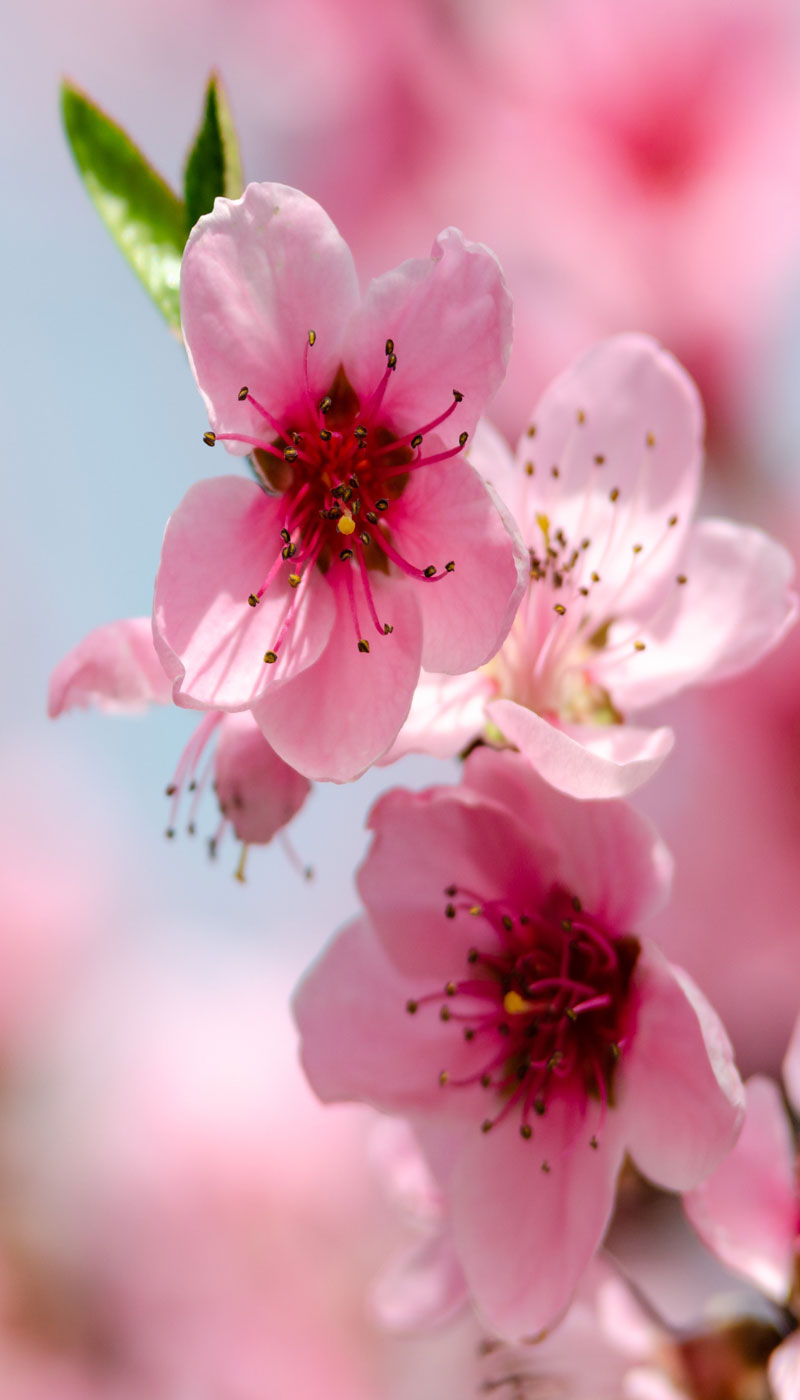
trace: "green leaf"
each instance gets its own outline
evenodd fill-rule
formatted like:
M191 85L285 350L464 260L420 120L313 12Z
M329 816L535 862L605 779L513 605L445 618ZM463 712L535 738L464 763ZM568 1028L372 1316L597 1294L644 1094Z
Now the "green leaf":
M180 331L179 287L181 258L185 241L185 214L183 204L122 129L77 88L65 80L61 91L62 111L67 138L89 194L104 223L171 327Z
M216 197L221 195L230 198L237 198L243 191L242 168L237 136L225 90L219 75L212 71L206 91L203 118L187 160L185 172L185 213L187 234L202 215L211 211Z

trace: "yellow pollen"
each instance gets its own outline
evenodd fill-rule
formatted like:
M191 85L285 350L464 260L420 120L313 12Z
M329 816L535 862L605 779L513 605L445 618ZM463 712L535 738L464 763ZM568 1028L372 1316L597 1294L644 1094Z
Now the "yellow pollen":
M503 1001L504 1010L509 1015L517 1015L522 1014L532 1009L532 1004L525 1000L520 994L513 990L505 994Z
M355 522L351 516L347 515L342 515L337 522L337 528L340 533L347 536L353 534L356 528Z

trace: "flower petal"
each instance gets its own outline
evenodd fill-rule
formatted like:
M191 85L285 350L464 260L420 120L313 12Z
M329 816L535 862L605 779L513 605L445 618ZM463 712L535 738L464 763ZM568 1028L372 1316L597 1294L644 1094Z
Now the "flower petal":
M800 1115L800 1017L797 1017L783 1063L783 1078L787 1096L796 1114Z
M483 416L478 422L468 445L466 455L471 464L483 479L490 484L507 509L513 513L512 502L516 502L519 483L519 465L503 436L490 420Z
M405 1003L420 995L420 982L405 977L388 959L367 919L359 918L340 931L304 975L293 997L293 1014L302 1038L301 1061L312 1088L323 1102L356 1099L391 1112L435 1115L437 1119L448 1110L481 1121L471 1093L445 1094L438 1080L444 1064L456 1072L469 1057L471 1048L434 1014L408 1014Z
M125 619L100 626L91 632L59 662L51 675L48 692L48 715L55 717L72 708L86 708L93 703L107 713L132 713L144 710L149 703L166 704L171 700L172 686L160 663L153 641L152 625L150 617Z
M645 650L634 652L631 646L626 660L614 659L608 668L601 649L594 671L624 712L660 701L690 683L718 681L747 669L779 642L797 614L797 599L790 589L795 566L789 552L762 531L720 519L706 519L693 526L679 568L686 585L674 587L668 601L649 622L645 617L635 635L645 642ZM609 649L632 630L623 621L609 632Z
M249 402L238 402L238 390L246 384L257 399L282 422L304 400L304 361L310 329L316 331L316 342L308 357L310 391L314 398L328 392L341 358L342 331L358 302L358 286L351 252L326 213L313 199L282 184L250 184L239 200L216 199L213 212L201 218L190 235L182 260L181 283L182 326L190 361L214 430L272 438L276 435ZM230 450L241 455L251 450L248 445L230 443Z
M280 758L270 746L250 713L227 714L221 722L214 763L215 789L220 808L231 822L238 839L246 843L265 844L296 815L309 795L311 784Z
M592 613L602 622L624 589L624 613L648 596L664 575L673 573L672 562L695 505L702 463L703 412L695 385L676 360L648 336L626 333L598 343L549 386L532 415L533 436L522 437L517 455L520 466L518 498L508 502L528 545L541 543L539 520L546 516L553 532L560 528L574 548L585 538L584 572L597 571L601 578L591 592ZM632 544L641 545L636 568L631 568Z
M449 1231L439 1230L429 1234L389 1261L373 1284L370 1295L370 1305L379 1325L395 1333L406 1333L446 1323L464 1304L468 1295L463 1273Z
M524 1141L512 1116L467 1144L453 1181L452 1215L455 1243L475 1305L494 1332L511 1339L534 1336L557 1321L601 1241L610 1216L623 1147L616 1114L609 1113L601 1129L599 1123L600 1110L596 1104L578 1105L565 1098L552 1100L545 1116L535 1122L533 1139ZM599 1146L593 1149L589 1142L596 1132Z
M577 802L554 789L534 772L525 756L508 751L498 752L485 747L475 750L465 762L464 788L511 811L527 833L536 832L539 840L544 832L552 847L547 870L550 882L557 882L580 898L586 908L616 929L632 929L662 906L671 884L672 860L652 825L623 801Z
M313 666L281 687L266 693L253 712L269 741L284 760L311 778L345 783L358 776L389 747L407 715L419 673L422 638L415 584L371 572L370 586L378 616L394 626L391 635L375 634L363 599L359 600L360 622L370 643L370 654L359 652L349 600L341 582L330 594L336 600L337 616L327 646Z
M255 483L230 476L198 482L190 489L167 524L154 596L154 636L161 662L173 681L176 702L190 708L245 709L268 688L277 687L315 661L327 643L335 612L331 589L317 569L305 589L276 665L264 665L264 653L272 648L289 607L298 600L281 569L256 608L248 606L248 596L260 587L281 549L280 531L286 510L281 501L265 494Z
M720 1019L685 972L667 962L652 944L642 949L634 975L639 998L636 1027L620 1075L620 1112L624 1111L627 1148L640 1170L657 1184L673 1190L688 1191L714 1170L735 1142L744 1114L744 1090L734 1064L731 1046Z
M626 726L556 726L538 714L511 700L500 698L488 703L487 713L507 740L515 745L549 784L572 797L599 799L624 797L637 789L656 772L673 747L674 735L669 728L649 730Z
M511 343L511 300L497 260L487 247L467 241L457 229L447 228L435 240L430 258L410 260L373 281L347 332L343 360L348 375L362 400L374 391L386 369L384 350L386 338L393 339L398 362L383 400L390 426L399 431L414 432L441 415L451 404L454 389L465 396L446 424L447 445L455 445L462 431L471 432L485 406L503 380Z
M392 505L390 522L396 549L421 569L432 563L440 570L453 561L455 570L439 579L419 582L418 597L424 630L423 665L429 670L461 673L475 669L492 658L508 633L528 578L529 558L506 511L470 464L458 458L411 473L401 497Z
M422 671L408 716L394 743L380 761L380 765L387 765L410 753L422 753L441 758L454 757L485 729L485 702L495 694L496 686L485 672L472 673L456 676L428 673Z
M796 1182L796 1155L789 1121L778 1086L765 1077L755 1076L746 1083L746 1109L743 1127L735 1146L716 1170L683 1199L687 1215L703 1242L727 1267L743 1275L778 1304L785 1303L792 1285L796 1254L798 1206Z
M462 973L479 927L481 947L490 951L499 939L484 920L472 920L465 911L458 917L446 917L447 887L456 886L459 901L502 899L507 905L517 897L523 910L549 889L556 860L546 827L531 830L497 802L476 797L463 789L440 788L421 793L393 790L377 801L368 819L375 838L358 875L359 891L389 958L408 974L434 977L441 985Z
M775 1395L775 1400L800 1400L800 1329L792 1333L771 1353L767 1365L767 1371L771 1395Z

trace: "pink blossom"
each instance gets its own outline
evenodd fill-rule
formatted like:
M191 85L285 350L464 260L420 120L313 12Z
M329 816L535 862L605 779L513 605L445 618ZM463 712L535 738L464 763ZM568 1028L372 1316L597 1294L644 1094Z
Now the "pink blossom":
M201 720L183 751L166 794L172 799L167 835L174 836L181 801L188 791L193 793L188 820L193 833L199 800L212 773L212 767L201 765L208 745L217 736L217 745L213 758L213 785L223 818L212 840L212 854L223 834L230 826L246 849L248 844L266 844L295 817L311 790L309 781L284 762L267 743L249 712L226 714L211 711ZM133 713L150 703L169 704L171 686L155 653L150 618L126 619L97 627L55 667L49 685L48 712L54 718L70 709L96 704L102 711ZM237 873L243 877L244 850Z
M789 588L794 566L788 552L761 531L719 519L692 521L702 468L703 413L694 385L674 359L647 337L626 335L598 344L552 385L535 410L513 461L496 433L477 435L472 458L512 509L530 552L530 583L507 641L482 676L489 737L516 745L550 783L577 797L614 797L630 792L654 773L673 746L672 731L628 725L627 718L694 683L716 682L748 668L781 639L795 615L796 600ZM464 745L463 706L475 709L477 686L458 692L442 677L425 682L397 748L426 748L431 708L448 706L437 727L452 730L450 753ZM430 745L439 753L446 746L437 732Z
M480 413L502 378L510 342L510 304L498 265L489 251L449 228L436 239L430 259L407 262L375 281L360 300L351 253L324 211L311 199L282 185L251 185L239 201L221 200L193 231L181 270L183 326L190 361L211 417L210 445L221 440L235 454L253 453L258 481L227 477L200 482L191 489L167 526L154 596L154 637L177 703L191 708L250 711L283 759L308 776L341 781L355 777L387 748L406 716L421 666L458 674L488 661L509 628L523 585L522 551L509 525L462 451Z
M665 896L670 860L649 826L621 803L574 803L540 780L522 756L479 749L467 760L462 788L390 793L373 810L374 844L358 878L367 913L340 933L300 984L295 1003L307 1075L322 1100L359 1099L411 1119L447 1201L458 1258L479 1311L494 1330L512 1338L535 1333L558 1317L603 1235L613 1203L617 1172L626 1149L646 1176L672 1189L687 1189L711 1171L734 1141L741 1112L741 1088L723 1028L695 986L633 931Z
M792 1301L800 1252L800 1196L797 1173L797 1150L794 1135L778 1086L770 1079L756 1074L746 1082L746 1110L741 1134L731 1153L707 1179L683 1198L687 1214L704 1243L732 1270L744 1276L772 1300L782 1305ZM795 1111L800 1110L800 1024L799 1020L785 1062L786 1088Z

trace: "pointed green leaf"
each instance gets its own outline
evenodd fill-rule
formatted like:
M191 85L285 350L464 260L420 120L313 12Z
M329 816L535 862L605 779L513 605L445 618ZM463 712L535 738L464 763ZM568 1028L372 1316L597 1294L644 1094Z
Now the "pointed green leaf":
M185 241L185 217L183 204L122 129L76 87L65 81L62 86L62 113L68 140L89 194L107 228L172 328L180 329L179 290L181 258Z
M207 86L203 118L187 160L185 172L185 206L187 234L202 215L211 211L216 197L220 195L236 199L243 191L242 166L234 123L223 84L218 74L212 72Z

